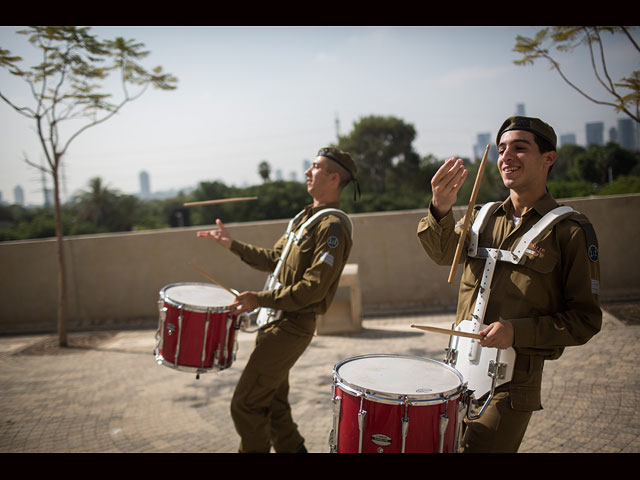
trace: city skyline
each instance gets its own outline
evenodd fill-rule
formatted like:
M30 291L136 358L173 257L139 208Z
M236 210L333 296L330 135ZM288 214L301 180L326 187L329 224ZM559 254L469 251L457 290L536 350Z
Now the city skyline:
M138 173L148 171L154 191L189 188L201 181L221 180L230 185L259 184L258 165L264 159L287 180L291 171L300 172L301 161L312 159L319 147L336 141L338 129L344 136L360 118L369 115L394 116L416 127L415 151L420 155L472 157L478 134L489 133L491 137L505 118L516 113L517 104L525 104L527 115L542 118L554 127L559 137L574 132L578 145L585 142L584 124L601 120L607 133L621 117L612 108L593 104L571 89L544 62L521 68L512 63L519 56L512 51L516 35L534 36L538 27L92 27L92 32L103 39L123 36L144 43L151 54L145 66L159 65L180 79L176 92L149 91L114 118L78 137L68 153L64 171L67 198L88 186L89 179L99 175L108 187L130 195L139 193ZM37 170L24 164L24 154L38 163L43 161L32 126L2 101L0 115L3 127L0 140L0 189L6 202L15 185L21 185L28 204L42 204L42 180ZM610 72L615 79L631 71L638 57L622 46L611 50ZM587 59L577 52L564 61L569 75L587 81L590 92L597 92ZM1 27L0 46L26 58L31 48L13 27ZM0 69L1 90L10 98L26 96L19 81Z
M586 122L584 126L585 132L585 140L582 145L576 141L577 135L573 131L558 136L558 148L565 145L578 145L586 148L589 144L602 145L610 141L619 141L620 120L626 123L628 119L618 119L616 126L607 129L603 121ZM144 199L165 198L183 192L187 193L196 188L199 181L195 184L178 186L167 190L154 190L151 184L151 176L148 171L142 170L136 174L139 182L137 191L126 192ZM472 148L473 153L469 158L478 158L482 155L487 144L490 145L489 161L495 161L497 157L497 150L493 134L489 132L478 133L476 137L477 141ZM280 169L272 170L272 180L281 180L304 181L304 171L310 166L310 161L305 159L300 162L301 166L299 171L292 169L284 172ZM5 200L4 192L0 191L0 203L9 204L25 205L25 195L22 185L17 185L12 189L14 201ZM36 206L44 204L46 195L50 206L53 202L51 188L47 189L46 194L43 186L41 203L35 202L28 206ZM517 103L514 115L526 115L526 105ZM240 187L245 187L253 184L246 183L242 185L233 185ZM634 145L636 152L638 148L636 137ZM588 142L591 128L592 141ZM200 180L203 181L215 181L219 179ZM629 147L621 145L624 149ZM616 137L612 139L612 133Z

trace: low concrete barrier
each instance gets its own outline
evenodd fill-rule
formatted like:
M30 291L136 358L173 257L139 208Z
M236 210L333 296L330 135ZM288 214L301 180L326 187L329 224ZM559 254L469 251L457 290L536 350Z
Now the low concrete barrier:
M69 291L69 330L98 328L156 326L158 312L157 305L159 289L171 283L208 281L188 264L195 264L221 282L238 290L259 290L263 285L267 273L255 271L241 262L238 257L208 239L196 238L196 232L210 227L201 226L149 231L69 237L64 240ZM435 265L422 250L416 236L417 223L426 213L422 210L353 214L354 244L348 263L357 264L363 316L399 312L431 312L451 310L455 308L460 269L455 283L447 284L449 268ZM15 333L55 331L57 320L57 272L55 239L0 243L0 333ZM600 245L602 301L614 301L640 297L640 251L636 244L640 228L636 219L640 206L640 194L568 199L560 201L589 216L596 230ZM271 246L286 228L286 220L230 224L226 226L234 238L263 246ZM455 207L454 214L458 217L464 214L466 207Z

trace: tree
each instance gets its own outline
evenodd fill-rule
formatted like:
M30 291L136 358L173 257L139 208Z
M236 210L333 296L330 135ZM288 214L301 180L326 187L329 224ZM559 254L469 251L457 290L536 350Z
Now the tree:
M614 35L619 34L627 38L632 46L640 54L640 47L630 32L637 27L614 26L555 26L539 30L534 38L516 36L516 44L513 50L523 55L521 59L514 61L515 65L522 65L533 64L536 59L543 58L549 61L551 68L557 70L562 79L570 86L586 98L596 104L613 106L618 112L622 112L637 122L640 122L640 71L636 70L616 82L611 79L607 67L605 49L602 40L602 34ZM558 62L550 53L550 48L554 45L559 52L571 52L581 45L586 45L588 49L590 60L596 79L612 99L606 101L597 99L589 95L566 77ZM552 46L547 46L548 41Z
M76 204L78 221L88 221L97 226L107 225L110 221L110 216L117 197L116 192L112 191L105 185L99 177L94 177L89 182L89 190L78 193L74 199Z
M577 164L576 158L586 151L585 147L578 145L571 144L562 146L557 149L556 161L548 175L548 181L563 180L578 180L580 179L576 168Z
M269 164L266 160L264 160L259 163L258 170L259 174L264 182L266 182L270 181L270 178L271 168Z
M598 185L604 185L611 182L620 176L629 174L638 163L637 155L630 151L623 149L615 142L609 142L605 146L593 145L583 153L576 157L576 166L581 178Z
M341 150L351 152L358 167L358 179L364 190L369 190L376 194L385 193L387 176L390 171L398 165L407 166L407 170L413 170L419 166L419 158L413 149L412 143L416 135L414 125L407 124L395 117L367 116L354 123L352 133L339 138L338 146Z
M176 78L156 67L149 72L138 62L149 54L141 43L119 37L114 40L101 41L89 33L89 27L82 28L73 26L34 26L17 32L28 37L28 41L41 52L42 62L26 70L18 65L23 59L0 47L0 66L27 83L33 96L34 106L17 105L0 91L0 98L18 113L34 121L36 130L46 161L44 168L26 159L28 164L44 171L52 176L54 187L54 208L56 227L58 271L58 336L60 346L67 346L67 313L66 280L64 265L63 232L60 197L60 170L63 159L72 141L88 129L104 122L120 111L124 106L140 97L150 85L163 90L175 89ZM118 74L122 91L115 102L104 86L111 73ZM69 125L71 133L61 129L63 125ZM135 92L130 92L129 87L134 87Z
M71 230L72 234L127 231L131 231L136 224L141 203L134 195L124 195L107 187L98 176L89 180L89 189L75 195L70 208L77 223Z

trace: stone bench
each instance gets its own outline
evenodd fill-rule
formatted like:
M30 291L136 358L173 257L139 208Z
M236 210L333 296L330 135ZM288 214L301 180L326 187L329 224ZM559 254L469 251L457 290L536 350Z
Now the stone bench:
M325 314L317 316L316 325L316 331L317 335L357 332L361 329L362 323L362 305L358 266L357 264L347 264L342 272L336 294L331 305Z

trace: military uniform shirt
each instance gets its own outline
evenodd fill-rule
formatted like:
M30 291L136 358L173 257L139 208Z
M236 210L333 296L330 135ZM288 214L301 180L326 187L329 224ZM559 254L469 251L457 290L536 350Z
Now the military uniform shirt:
M323 217L314 225L310 227L310 231L303 232L302 238L298 244L293 243L282 267L278 280L283 286L277 289L258 292L258 301L260 306L288 312L324 314L331 303L337 289L340 277L352 246L352 241L348 230L337 216L330 214ZM245 263L259 270L270 272L274 270L287 239L284 234L271 249L256 247L236 240L232 242L231 248ZM306 213L293 227L293 232L297 231L297 227L318 211L328 208L338 208L338 204L326 204L315 207L310 205L305 207Z
M523 264L516 265L502 261L496 262L484 323L488 324L504 319L512 322L514 330L514 348L517 354L514 375L510 385L513 407L525 410L540 410L540 386L544 359L558 359L566 346L584 344L601 329L602 313L599 303L600 275L595 233L585 216L577 213L561 221L535 245L530 246ZM479 238L479 247L512 250L523 236L545 214L560 205L547 193L525 214L517 228L512 220L513 208L510 199L505 200L493 213ZM452 265L459 236L451 210L439 223L429 210L429 214L419 222L418 237L425 251L438 265ZM465 263L460 284L456 322L471 319L486 259L467 257L466 253L469 242L469 235L460 260Z

